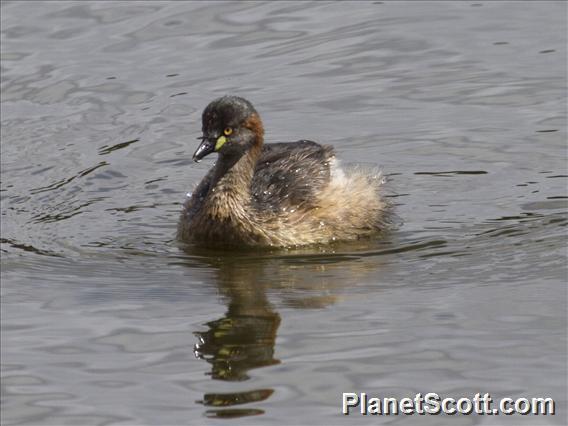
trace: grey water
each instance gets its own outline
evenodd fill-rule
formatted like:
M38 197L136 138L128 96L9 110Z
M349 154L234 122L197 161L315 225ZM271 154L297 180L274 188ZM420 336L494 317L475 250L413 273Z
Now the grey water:
M6 1L1 4L1 377L2 425L253 425L412 424L445 425L565 425L567 403L567 191L566 2L165 2L54 2ZM249 98L263 117L268 141L314 140L334 145L341 161L379 166L388 179L387 195L395 203L399 226L379 239L348 244L283 250L217 251L182 245L175 240L176 221L186 195L213 164L214 157L197 164L190 161L201 129L200 114L209 101L227 93ZM427 392L457 398L488 392L493 398L550 397L556 400L556 415L361 416L340 414L342 392L363 392L376 397L405 397Z

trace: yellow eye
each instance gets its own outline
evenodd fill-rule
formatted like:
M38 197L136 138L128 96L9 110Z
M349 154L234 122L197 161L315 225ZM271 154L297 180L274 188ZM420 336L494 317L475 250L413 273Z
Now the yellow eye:
M226 127L228 128L225 128L223 132L225 136L228 136L232 134L233 133L233 129L230 127Z

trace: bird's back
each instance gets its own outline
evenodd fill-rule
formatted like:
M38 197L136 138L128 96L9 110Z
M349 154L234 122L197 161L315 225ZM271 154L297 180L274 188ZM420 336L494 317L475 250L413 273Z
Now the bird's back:
M331 168L330 164L334 157L333 147L319 144L312 141L302 140L297 142L287 143L274 143L264 145L261 155L256 165L251 185L252 200L256 208L261 210L280 211L284 209L306 209L312 207L316 202L317 196L329 183L331 175Z

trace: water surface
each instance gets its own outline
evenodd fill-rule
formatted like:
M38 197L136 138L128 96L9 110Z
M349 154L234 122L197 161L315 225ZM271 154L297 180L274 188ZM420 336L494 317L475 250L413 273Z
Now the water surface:
M2 2L1 204L2 224L2 423L56 425L263 424L558 424L566 424L566 230L568 206L566 158L566 4L562 2L359 2L352 4L313 2L12 2ZM335 145L342 160L380 166L389 179L388 193L402 222L397 230L378 240L294 250L223 252L182 246L173 239L183 197L212 165L213 158L196 165L190 160L200 134L200 113L209 100L227 93L248 97L262 114L269 141L311 139ZM432 392L457 398L488 391L494 398L548 396L556 398L558 413L555 417L487 416L346 417L340 414L342 391L397 397Z

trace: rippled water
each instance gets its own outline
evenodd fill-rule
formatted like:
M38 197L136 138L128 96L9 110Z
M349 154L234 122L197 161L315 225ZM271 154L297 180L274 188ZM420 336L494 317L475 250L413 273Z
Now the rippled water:
M333 3L311 2L239 3L97 2L13 2L2 2L1 204L2 218L2 424L20 424L219 424L218 416L233 424L566 424L566 231L568 204L566 159L566 2L403 2ZM182 199L213 162L191 163L202 109L212 98L228 93L248 97L262 114L270 141L306 138L333 144L344 161L378 164L389 177L389 190L402 223L398 229L379 241L296 250L227 252L181 247L173 238ZM429 392L458 398L488 391L494 398L548 396L557 399L557 416L347 417L340 414L342 391L397 397Z

